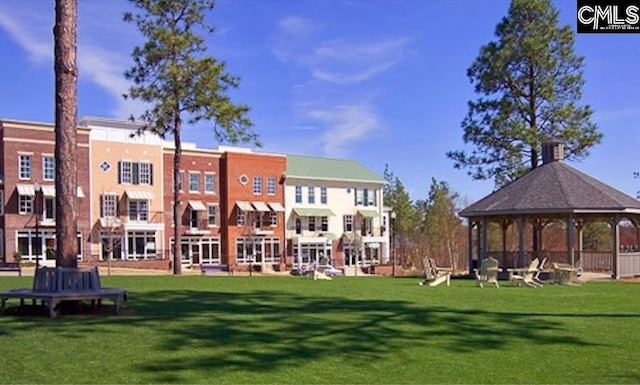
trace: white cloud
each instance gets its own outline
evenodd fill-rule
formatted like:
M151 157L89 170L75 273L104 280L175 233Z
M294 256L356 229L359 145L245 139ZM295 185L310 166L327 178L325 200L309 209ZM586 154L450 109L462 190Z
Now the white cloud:
M53 51L52 42L44 40L40 34L41 31L37 31L33 28L34 24L32 19L29 23L16 13L4 8L0 8L0 27L6 30L9 35L27 52L31 61L36 64L51 63L53 59ZM52 41L52 35L49 36Z
M112 113L113 117L126 119L132 114L138 114L143 111L143 105L135 101L125 101L122 96L128 90L129 84L124 77L124 71L129 65L129 54L122 52L102 48L100 40L107 36L111 39L131 40L131 33L125 28L120 28L119 36L111 23L99 18L97 22L86 26L82 21L89 22L82 14L83 10L95 16L96 9L88 8L79 8L78 27L78 39L77 56L80 81L89 81L97 85L113 97L116 106ZM27 52L31 61L37 65L52 65L54 52L53 43L53 36L51 27L54 23L54 11L48 7L38 8L34 7L20 8L16 5L12 9L13 13L5 9L0 9L0 27L6 30L10 37ZM120 17L121 11L110 10L110 17Z
M340 84L352 84L364 82L381 74L402 61L406 56L411 40L406 37L365 42L357 42L345 40L319 41L312 33L321 29L308 20L297 16L281 19L278 24L278 29L274 38L271 50L276 58L285 63L290 63L295 66L307 69L313 78L329 83Z
M327 108L308 110L308 116L327 127L326 131L319 139L324 155L335 157L346 157L349 153L349 146L365 138L373 132L381 127L380 119L371 106L364 104L357 105L341 105Z

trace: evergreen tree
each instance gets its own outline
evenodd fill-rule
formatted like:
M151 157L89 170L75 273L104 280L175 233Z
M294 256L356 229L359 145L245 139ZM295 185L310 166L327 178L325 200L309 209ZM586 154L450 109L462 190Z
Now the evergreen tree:
M456 168L468 168L473 179L493 179L499 188L541 164L541 142L552 139L561 139L565 144L565 154L567 158L581 158L587 156L589 149L600 142L602 137L595 124L591 122L592 111L590 107L578 105L582 95L584 58L574 53L574 34L570 26L559 26L558 13L549 0L513 0L507 15L496 27L497 40L481 47L479 55L468 70L467 74L480 97L474 101L470 101L468 113L462 123L464 142L472 144L475 148L469 152L461 151L450 151L446 155L453 160Z
M125 97L142 100L151 107L138 118L145 123L143 129L157 133L163 137L167 134L173 135L175 146L173 170L174 201L173 216L175 225L174 230L173 262L174 274L181 274L180 201L181 137L184 123L191 125L202 121L213 122L212 128L214 136L218 141L249 142L259 145L256 134L251 131L251 123L247 116L249 106L233 104L227 92L239 86L239 79L227 73L224 63L207 54L207 50L203 37L197 33L213 34L213 27L204 20L205 12L213 10L215 4L214 0L129 0L138 8L139 13L126 12L123 19L134 24L146 39L144 45L135 47L132 55L135 65L125 73L126 78L135 82Z

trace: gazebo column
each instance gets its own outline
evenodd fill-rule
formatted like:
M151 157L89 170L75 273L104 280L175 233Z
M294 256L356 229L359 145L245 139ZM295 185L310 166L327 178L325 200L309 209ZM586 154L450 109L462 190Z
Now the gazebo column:
M486 258L487 258L488 248L488 222L487 217L483 217L482 220L482 260Z
M511 221L508 219L506 219L501 221L502 237L502 263L504 264L507 259L507 230L509 226Z
M469 219L468 226L468 258L469 274L471 275L473 272L473 229L476 223L473 220Z
M524 219L522 216L517 219L518 235L518 248L517 267L522 267L525 265L524 240Z
M570 214L566 221L567 239L567 252L569 262L573 268L575 266L574 245L574 221L573 216L574 215Z
M620 218L617 214L613 220L612 224L613 238L613 245L612 278L616 279L620 278L619 264L620 260L620 230L619 226Z
M579 262L580 267L583 267L583 249L584 247L583 238L584 222L579 220L580 221L576 221L576 225L575 226L577 230L578 252L578 256L580 263Z

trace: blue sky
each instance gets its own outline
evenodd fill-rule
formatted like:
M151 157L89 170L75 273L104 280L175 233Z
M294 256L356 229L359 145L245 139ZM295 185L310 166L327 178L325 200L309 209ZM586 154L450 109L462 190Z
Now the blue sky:
M476 97L465 73L483 45L494 39L495 26L508 11L509 0L219 0L209 20L216 26L216 34L208 39L209 52L227 63L229 72L241 77L240 89L232 93L235 101L251 105L251 117L263 143L263 151L356 159L381 175L386 164L401 179L414 199L427 198L431 177L448 182L469 204L493 191L493 183L473 181L464 171L454 169L445 152L463 148L461 122L467 111L467 101ZM640 186L640 179L633 179L633 172L640 170L636 156L640 148L640 94L639 58L640 34L577 34L575 51L586 57L584 101L595 110L594 120L604 135L603 143L592 150L590 158L571 165L634 197ZM2 51L0 118L53 122L53 0L1 0L0 5L0 47ZM131 65L130 50L143 41L134 28L122 21L122 12L131 8L126 0L80 0L78 25L79 95L79 117L94 116L125 119L142 108L138 103L122 100L128 85L122 74ZM184 139L205 148L218 146L206 125L186 129ZM563 24L576 28L576 0L554 0Z

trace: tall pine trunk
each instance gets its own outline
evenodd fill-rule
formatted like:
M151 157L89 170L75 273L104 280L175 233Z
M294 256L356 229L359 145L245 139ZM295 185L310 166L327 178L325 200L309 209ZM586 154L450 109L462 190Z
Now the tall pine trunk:
M77 139L76 135L77 103L77 80L78 74L76 65L77 5L76 0L56 0L55 6L56 20L54 29L55 81L55 117L56 201L56 266L65 267L77 267L78 242L77 237Z
M182 260L181 253L181 225L182 223L180 213L181 213L180 206L180 190L182 186L180 184L181 148L181 120L179 115L176 115L174 122L174 141L175 145L174 160L174 172L173 176L174 180L174 189L173 193L174 199L173 211L174 223L173 268L173 275L181 275L181 266ZM182 180L183 184L188 182Z

